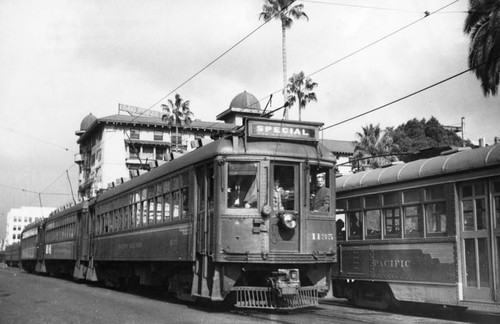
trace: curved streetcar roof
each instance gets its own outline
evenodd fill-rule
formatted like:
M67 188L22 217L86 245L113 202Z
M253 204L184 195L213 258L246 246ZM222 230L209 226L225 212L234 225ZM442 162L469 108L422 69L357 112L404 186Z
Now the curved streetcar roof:
M342 191L363 188L367 187L417 179L422 178L455 173L470 170L486 168L494 166L500 166L500 144L481 148L462 151L448 155L443 155L427 159L419 160L403 164L396 165L389 167L371 170L357 173L340 177L336 179L336 187L337 191Z
M23 228L22 232L23 233L31 229L39 227L44 221L46 219L40 219L40 220L30 223Z
M275 156L291 158L296 158L309 159L317 162L320 155L319 161L329 163L335 163L335 157L327 148L320 144L316 145L311 143L305 143L260 141L249 141L245 144L241 136L238 140L238 146L234 148L232 139L226 138L220 139L181 156L158 167L146 173L108 190L96 197L94 201L97 202L108 199L132 189L138 188L166 175L174 173L179 170L186 167L221 155L228 156L232 155L263 156L270 157Z
M48 218L44 219L47 221L51 221L65 216L69 214L71 214L82 209L85 202L81 202L61 210L57 210L51 213Z

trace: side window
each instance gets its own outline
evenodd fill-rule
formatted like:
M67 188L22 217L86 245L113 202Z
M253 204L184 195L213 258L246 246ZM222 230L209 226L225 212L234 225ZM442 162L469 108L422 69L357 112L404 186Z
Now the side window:
M346 200L338 200L337 203L337 209L335 214L336 220L336 227L337 239L341 241L345 241L346 239L345 225L346 217L345 213L346 205Z
M359 211L355 212L349 212L347 213L348 225L348 229L349 239L354 239L358 240L362 239L363 223L362 217L362 213Z
M494 181L492 185L493 199L494 204L493 208L494 216L494 227L496 230L500 230L500 179L499 181L498 179ZM500 253L500 245L499 247L499 255ZM500 259L499 257L499 261L500 263Z
M423 237L423 215L421 203L421 199L420 190L416 189L403 192L403 204L411 204L411 206L403 206L404 225L404 229L405 237Z
M240 162L232 162L228 164L227 203L227 208L257 208L258 198L258 189L257 176L258 164L256 163Z
M330 212L330 206L331 194L329 186L330 180L330 174L329 169L325 167L311 166L309 179L310 183L311 194L310 203L310 210L314 212Z
M430 187L425 189L425 198L426 202L425 206L426 226L426 230L428 234L445 234L447 230L446 226L447 222L447 213L446 206L445 193L446 187L442 185Z
M383 204L382 215L384 223L384 237L401 237L401 224L400 201L401 196L399 192L390 192L382 195Z
M366 231L366 238L369 239L376 239L381 238L381 219L380 210L376 209L378 210L369 210L365 211Z
M404 215L405 223L404 221L405 231L405 236L409 237L414 236L421 237L423 233L422 232L423 227L422 220L422 213L420 204L419 206L408 206L404 207Z

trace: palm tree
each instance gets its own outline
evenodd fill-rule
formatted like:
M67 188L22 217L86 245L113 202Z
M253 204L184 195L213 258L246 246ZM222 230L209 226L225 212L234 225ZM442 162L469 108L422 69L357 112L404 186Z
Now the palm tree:
M286 90L289 95L287 100L290 104L290 108L297 100L299 107L299 122L301 119L301 112L306 106L309 102L313 101L317 101L316 93L312 90L319 85L315 82L313 82L311 78L305 78L303 70L297 74L293 74L293 75L289 80Z
M470 35L470 40L468 62L469 66L475 72L476 76L481 82L482 89L485 96L497 94L500 77L500 1L496 0L469 0L469 11L464 26L464 32Z
M264 19L267 22L273 18L281 20L282 36L282 50L283 72L283 93L284 99L286 102L285 93L285 89L287 85L287 74L286 51L286 29L291 28L294 19L306 18L308 20L308 16L302 11L304 6L303 4L296 5L292 7L289 6L296 0L264 0L264 5L258 19ZM288 118L288 108L285 106L285 118Z
M392 139L386 132L382 132L379 125L374 126L373 124L370 124L362 128L362 132L355 132L358 139L355 143L355 147L353 157L355 161L358 161L357 168L359 170L378 168L389 162L397 161L397 157L390 155L395 148L393 144Z
M168 104L162 104L163 115L161 119L171 125L175 124L176 128L176 142L178 141L178 126L183 124L186 125L191 125L193 113L190 110L190 100L184 101L179 94L175 94L175 102L168 98ZM173 143L177 152L179 143L175 143ZM182 141L181 143L181 147L180 151L182 151Z

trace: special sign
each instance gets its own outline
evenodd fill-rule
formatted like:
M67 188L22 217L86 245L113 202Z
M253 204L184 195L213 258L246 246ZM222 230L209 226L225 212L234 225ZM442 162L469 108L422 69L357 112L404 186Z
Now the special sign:
M256 120L248 120L247 124L248 130L248 136L252 137L271 138L277 138L307 141L318 141L318 127L314 125L298 124L283 122L264 121Z

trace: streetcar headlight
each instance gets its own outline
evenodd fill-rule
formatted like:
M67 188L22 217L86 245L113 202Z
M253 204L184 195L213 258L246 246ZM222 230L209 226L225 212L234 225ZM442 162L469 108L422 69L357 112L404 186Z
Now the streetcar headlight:
M286 213L281 215L281 219L283 223L286 227L290 229L294 229L297 225L296 218L296 216L290 213Z

